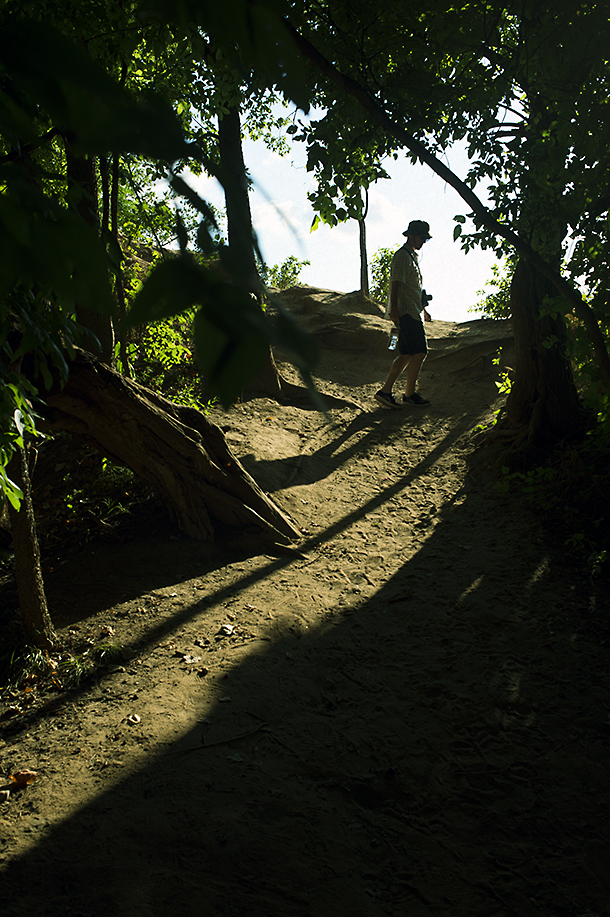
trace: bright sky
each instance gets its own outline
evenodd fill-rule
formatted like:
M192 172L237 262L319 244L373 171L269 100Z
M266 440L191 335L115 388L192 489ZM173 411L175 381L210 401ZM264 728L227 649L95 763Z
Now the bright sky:
M420 251L420 262L426 290L434 296L429 308L431 316L439 320L463 322L476 318L469 311L479 299L477 295L491 276L491 267L496 261L493 253L476 249L465 255L458 242L453 243L454 215L467 213L469 209L456 192L426 166L412 165L403 155L398 160L386 159L384 167L392 179L377 182L369 191L369 211L366 222L369 265L377 249L403 244L402 233L412 219L429 221L433 238ZM246 166L254 182L251 200L253 222L265 262L271 266L282 263L290 254L312 263L300 273L299 282L342 292L351 292L360 288L358 225L352 220L333 228L321 226L311 234L310 229L314 214L306 193L314 188L314 177L305 169L305 144L293 142L289 155L282 157L268 150L263 143L246 140L243 147ZM219 208L224 208L224 194L215 179L190 177L189 181L204 198ZM462 149L448 153L446 164L462 178L467 171L467 158Z

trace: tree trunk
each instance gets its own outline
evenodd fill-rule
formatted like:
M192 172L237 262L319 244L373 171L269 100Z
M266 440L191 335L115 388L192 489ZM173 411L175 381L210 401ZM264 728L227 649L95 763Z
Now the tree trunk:
M239 107L231 106L228 112L218 117L218 133L220 162L225 184L224 188L228 231L228 244L231 257L231 268L234 275L234 281L249 292L259 292L260 286L254 253L252 223L248 189L248 182L243 153Z
M594 311L569 279L564 278L556 266L550 264L524 239L511 229L509 223L498 221L491 210L482 203L470 186L460 179L418 139L407 131L402 122L396 122L368 91L350 77L342 73L290 24L286 23L288 29L301 53L340 88L353 97L376 123L408 149L459 193L465 202L469 204L478 222L493 233L509 242L522 258L526 258L544 276L549 279L556 292L570 302L576 315L584 324L600 369L600 373L607 391L610 391L610 351L603 331Z
M251 212L249 200L248 183L243 153L239 107L233 105L228 112L219 117L218 128L220 161L225 183L225 200L227 216L229 250L234 283L259 296L260 286L254 251ZM282 393L283 381L278 372L272 352L270 347L265 363L247 386L247 391L255 391L277 399Z
M101 239L105 239L110 228L110 176L107 157L99 156L99 165L101 189L102 209L100 224Z
M546 448L577 433L582 429L583 417L565 348L566 342L566 328L563 319L539 314L545 295L557 295L554 286L530 262L520 259L512 279L510 297L515 343L515 377L507 403L507 420L510 428L534 447Z
M72 209L89 225L99 229L97 198L97 178L94 157L74 156L66 139L66 165L68 190L72 197ZM96 336L101 346L100 356L108 365L112 364L114 348L114 335L111 317L97 310L89 309L77 304L76 308L78 321Z
M364 219L359 219L360 262L361 267L360 272L360 289L363 294L369 296L368 265L366 243L366 229Z
M283 390L286 383L279 373L271 347L268 347L267 354L263 365L259 370L248 382L244 390L250 393L259 393L275 399L280 398L283 394Z
M369 296L369 280L368 261L366 239L366 224L365 222L368 211L369 200L367 187L363 190L365 194L364 209L361 217L358 221L359 227L360 271L360 290L365 296Z
M40 563L40 556L32 500L26 452L24 448L16 447L7 469L9 476L21 489L24 495L19 511L15 510L9 502L9 514L15 557L15 573L23 628L27 642L43 649L51 649L58 641L48 612Z
M115 277L114 291L118 305L119 321L118 325L119 345L119 357L122 373L128 378L133 378L129 361L128 346L128 338L129 332L126 321L127 307L124 284L123 269L122 264L118 270ZM112 157L111 180L110 209L111 224L115 239L119 239L119 229L118 206L120 178L120 158L118 153Z
M62 429L84 437L108 457L129 467L164 500L172 516L186 533L195 538L209 541L213 536L212 517L229 525L257 525L274 540L286 542L297 540L299 532L285 514L264 493L229 450L221 430L197 410L176 405L154 392L123 377L88 353L78 350L65 387L53 389L39 408L48 429Z

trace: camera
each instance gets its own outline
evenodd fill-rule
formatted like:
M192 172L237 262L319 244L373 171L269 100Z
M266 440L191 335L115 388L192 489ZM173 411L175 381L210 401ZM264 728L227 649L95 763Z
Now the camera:
M431 294L427 294L426 289L422 290L421 299L423 307L425 308L429 302L434 298Z

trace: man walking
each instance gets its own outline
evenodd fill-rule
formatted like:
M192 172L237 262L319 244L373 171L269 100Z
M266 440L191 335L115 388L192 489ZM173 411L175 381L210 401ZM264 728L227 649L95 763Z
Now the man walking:
M381 389L375 395L376 401L384 407L398 409L402 406L397 402L392 393L393 384L407 366L406 387L402 400L403 404L411 406L422 406L431 403L416 392L416 384L419 372L427 354L427 340L421 316L427 321L432 321L427 311L422 288L422 280L417 253L431 237L429 224L424 221L416 220L411 222L403 235L407 237L406 243L394 254L391 267L387 314L398 330L397 356L392 364L387 378Z

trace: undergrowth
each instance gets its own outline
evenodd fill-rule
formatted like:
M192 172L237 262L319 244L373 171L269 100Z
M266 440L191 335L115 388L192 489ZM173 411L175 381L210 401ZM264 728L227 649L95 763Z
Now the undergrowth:
M61 433L49 438L40 446L36 469L32 476L33 500L36 516L37 531L44 571L55 567L67 550L77 545L82 546L98 536L118 537L117 527L131 515L134 508L151 498L151 491L130 469L112 462L77 438Z
M65 647L50 653L35 647L23 645L15 628L13 649L8 653L3 652L1 660L0 700L5 707L1 720L9 724L52 700L55 695L64 693L94 679L106 666L119 663L123 658L121 649L117 646L107 643L89 647L80 652L73 652Z
M503 494L522 494L539 516L547 531L559 540L565 553L584 563L592 574L609 573L610 535L610 470L607 457L610 445L606 436L593 432L578 446L565 444L553 452L546 462L528 471L511 471L507 465L503 466L497 487Z
M43 577L51 576L68 558L71 552L88 544L103 541L124 541L145 526L148 532L154 525L171 526L169 518L146 484L129 469L111 462L81 440L66 433L59 433L48 437L39 445L35 465L32 458L32 492ZM0 560L0 685L22 678L21 672L40 675L47 665L40 652L25 645L18 612L19 604L13 574L13 556L11 551L3 551ZM58 662L56 677L64 684L71 683L90 668L97 650L86 648L76 657L69 654Z
M162 394L173 402L206 411L212 403L206 393L195 356L192 329L194 309L177 316L135 329L131 340L127 345L127 355L131 374L135 381ZM117 345L117 368L122 371L119 346Z

